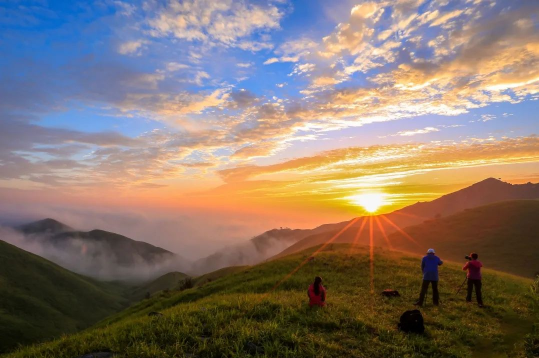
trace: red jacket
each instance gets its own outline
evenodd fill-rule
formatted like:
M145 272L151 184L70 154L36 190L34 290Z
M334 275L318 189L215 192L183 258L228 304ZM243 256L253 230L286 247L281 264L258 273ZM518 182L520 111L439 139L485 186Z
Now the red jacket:
M481 275L481 270L482 264L480 261L476 260L471 260L464 265L463 270L468 270L467 274L467 278L469 279L476 280L481 280L482 276Z
M326 291L324 287L320 283L320 290L319 295L316 295L314 291L314 283L309 286L308 292L309 300L310 298L309 304L311 307L315 305L321 306L321 307L325 306Z

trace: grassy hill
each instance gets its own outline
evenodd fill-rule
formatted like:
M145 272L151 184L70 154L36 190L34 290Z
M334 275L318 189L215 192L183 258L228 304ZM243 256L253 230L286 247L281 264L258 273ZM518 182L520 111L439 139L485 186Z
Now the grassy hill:
M14 348L18 343L26 344L59 336L64 333L74 332L85 328L103 318L124 308L127 304L127 300L122 297L124 287L114 284L100 283L91 279L78 275L40 257L29 253L0 240L0 352Z
M429 247L434 247L444 259L461 262L467 254L473 251L480 253L480 258L486 266L502 271L531 278L539 271L539 241L538 237L539 227L539 200L517 200L491 204L466 210L450 216L426 220L421 224L404 228L404 232L411 236L418 244L414 243L381 218L373 218L373 239L375 246L390 248L378 227L377 220L383 226L393 249L423 255ZM340 231L339 229L309 237L296 243L274 257L279 258L328 241ZM366 224L360 236L356 237L363 218L335 239L333 243L351 243L355 241L360 245L367 245L369 241L369 223Z
M434 247L442 258L457 261L463 261L463 257L473 251L477 252L485 266L498 270L532 278L539 270L539 200L521 200L502 202L470 209L454 215L427 221L422 224L403 229L420 244L418 246L405 239L400 233L391 234L389 238L395 248L412 252L423 253L430 247Z
M231 266L214 271L194 278L193 281L194 286L197 287L201 286L220 278L225 276L246 270L249 266Z
M388 214L383 215L401 228L419 224L425 221L450 215L475 207L493 203L519 199L524 199L528 200L539 199L539 183L535 184L530 183L513 185L493 178L489 178L457 191L428 202L419 202ZM346 226L350 221L338 223L322 225L278 254L274 257L282 257L325 242ZM362 223L361 220L354 224L338 238L335 242L348 243L355 241L359 243L368 244L369 240L369 230L364 230L361 236L356 240L356 234ZM379 241L378 245L384 245L383 234L375 221L372 229L375 234L374 240ZM390 234L397 231L395 227L380 218L385 234Z
M485 310L464 302L463 293L456 295L455 290L462 281L463 274L460 267L449 264L441 267L441 307L428 305L422 310L426 324L426 335L403 334L395 328L402 312L412 308L422 279L417 269L419 257L412 257L376 248L374 258L374 276L371 282L368 248L361 248L351 251L351 245L330 245L272 292L272 287L313 253L316 248L242 270L212 281L200 287L154 297L124 311L96 327L43 345L24 348L8 356L12 358L33 357L71 358L94 351L109 350L116 353L116 357L160 358L169 357L235 357L254 356L277 357L479 357L495 356L527 357L538 353L538 334L533 325L538 320L537 301L529 287L532 281L487 270L484 275ZM322 276L328 293L328 306L324 309L310 309L307 304L306 289L316 275ZM385 288L398 289L402 297L390 299L383 297L378 293ZM151 311L160 311L162 316L147 316Z
M493 178L489 178L472 185L429 202L419 202L397 211L397 213L403 213L407 215L414 215L426 218L432 218L438 215L443 216L451 215L469 208L486 205L498 202L518 200L522 200L539 199L539 183L512 184Z
M163 275L143 285L136 287L133 291L130 296L134 300L139 300L145 298L148 293L151 295L161 291L175 289L179 287L189 276L183 273L179 272L170 272Z

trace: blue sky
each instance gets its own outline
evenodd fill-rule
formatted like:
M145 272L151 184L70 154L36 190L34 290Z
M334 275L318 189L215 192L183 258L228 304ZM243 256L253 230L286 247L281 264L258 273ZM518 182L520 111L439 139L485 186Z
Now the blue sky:
M60 188L75 192L90 187L117 190L171 190L180 194L237 181L301 176L315 188L319 178L334 175L337 181L346 173L376 178L392 164L375 155L379 148L398 148L411 158L423 147L438 153L428 169L416 163L400 170L404 173L488 165L534 163L539 157L538 131L539 67L538 3L533 1L427 0L371 1L207 1L203 0L135 1L106 0L92 1L0 1L0 79L0 187L29 190ZM362 154L345 160L337 155L333 164L319 158L347 148L354 152L363 147ZM318 166L296 167L288 162L301 156L320 161ZM274 195L294 195L276 184ZM484 155L495 145L499 157ZM457 164L451 154L458 150L462 157ZM365 162L378 164L365 174ZM243 172L252 168L252 175L229 175ZM537 174L535 166L529 176Z

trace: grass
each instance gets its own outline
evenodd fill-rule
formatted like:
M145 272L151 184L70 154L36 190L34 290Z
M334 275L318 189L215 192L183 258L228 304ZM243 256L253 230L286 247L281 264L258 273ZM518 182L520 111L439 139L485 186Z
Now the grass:
M70 358L93 351L111 350L119 357L155 358L162 357L232 357L256 356L277 357L471 357L483 354L482 347L499 356L530 357L537 334L533 332L534 322L539 322L535 295L530 288L532 281L487 270L484 274L484 298L487 308L483 309L464 303L464 293L455 296L455 291L462 281L463 273L457 265L443 265L440 273L441 307L428 305L422 310L426 323L426 335L403 334L395 328L402 312L412 308L420 286L419 258L376 249L374 259L374 294L370 289L370 269L367 249L361 247L351 254L349 245L331 245L271 293L271 288L317 248L312 248L297 254L242 270L211 281L204 285L179 292L162 293L140 303L83 332L63 337L50 343L26 347L5 357ZM306 289L316 275L322 275L328 294L328 306L323 309L310 309L307 304ZM383 297L378 293L385 288L398 289L402 297L390 299ZM526 326L529 337L514 337L512 331ZM148 317L150 311L160 311L164 316Z
M156 279L144 284L134 288L129 297L133 300L139 300L145 298L149 294L150 296L157 293L161 291L173 289L177 288L190 277L184 273L178 272L170 272L166 274L161 276Z
M123 296L125 287L117 284L101 283L86 277L71 272L51 262L0 240L0 353L14 348L19 344L25 344L57 337L64 333L74 332L85 328L99 320L126 307L128 303Z
M195 287L199 287L222 277L246 270L250 266L231 266L214 271L197 277L193 279Z

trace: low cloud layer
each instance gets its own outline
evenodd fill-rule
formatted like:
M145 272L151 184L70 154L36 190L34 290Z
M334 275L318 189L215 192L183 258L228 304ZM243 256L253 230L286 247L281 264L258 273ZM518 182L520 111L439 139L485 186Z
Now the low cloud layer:
M103 280L147 281L165 273L173 271L184 271L191 265L180 258L174 258L168 255L164 255L153 264L148 263L142 256L135 255L132 262L127 264L123 262L115 255L111 251L110 247L105 243L96 241L83 240L75 238L70 239L64 243L57 245L51 244L47 235L30 235L26 236L12 228L0 226L0 240L7 242L22 249L47 259L73 272Z

